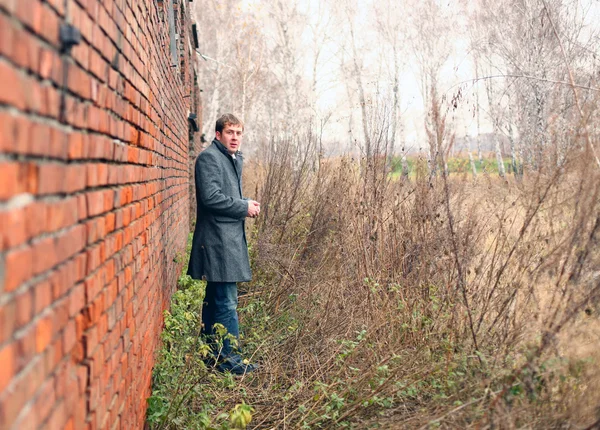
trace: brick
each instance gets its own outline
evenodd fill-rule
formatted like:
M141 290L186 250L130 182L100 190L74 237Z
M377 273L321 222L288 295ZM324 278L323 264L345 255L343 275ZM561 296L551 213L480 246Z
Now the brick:
M2 29L2 37L0 37L0 53L8 58L13 58L13 54L15 47L15 29L12 23L9 18L4 15L0 15L0 29Z
M8 292L12 291L18 287L22 283L31 277L33 272L32 268L33 264L33 253L31 247L25 247L18 249L9 251L5 256L5 275L3 292Z
M64 14L64 1L60 0L48 0L49 5L51 5L54 10L60 15L58 16L63 16Z
M85 253L81 251L74 259L74 272L76 281L81 281L86 275L87 261L87 257Z
M55 250L55 239L52 237L48 237L35 243L32 248L33 256L33 274L36 275L42 273L55 266L58 262Z
M41 84L36 80L28 76L22 78L23 94L26 106L26 110L30 112L38 113L42 112L43 90Z
M106 212L111 211L114 207L114 193L112 190L108 190L103 192L103 211Z
M68 355L73 349L76 345L77 341L76 330L76 325L74 320L70 320L65 328L63 332L63 355Z
M96 242L100 239L104 237L104 231L103 224L101 224L102 219L95 218L91 220L86 223L87 243L88 245Z
M128 160L126 160L130 163L137 164L139 161L140 151L138 148L134 148L130 147L129 149L128 147Z
M59 46L59 28L60 22L58 17L56 13L51 9L45 5L42 9L41 18L41 27L39 33L45 40L54 46Z
M74 196L47 206L47 210L48 216L46 226L47 231L52 232L75 224L78 220L78 209L77 200Z
M27 68L28 66L29 70L38 74L40 65L39 61L40 57L40 44L36 39L32 37L28 37L26 40Z
M39 75L44 79L50 79L52 75L51 74L54 67L58 66L58 58L55 53L55 52L49 49L42 48L39 53Z
M36 422L40 423L46 420L55 404L56 400L56 396L54 386L54 381L51 379L47 379L44 383L38 392L32 411L36 418Z
M54 334L53 318L52 315L46 315L38 321L36 325L35 336L35 340L36 352L42 352L49 346Z
M54 369L60 364L64 357L63 350L63 338L59 336L54 338L49 348L46 349L43 355L44 356L45 364L47 369Z
M83 38L85 38L90 43L92 39L93 23L92 18L86 13L88 11L80 10L80 27L82 34Z
M87 187L95 187L98 185L97 172L97 165L95 164L88 164L87 167Z
M67 185L65 188L65 192L72 193L84 189L86 185L85 166L74 164L76 165L71 165L66 168L66 178L65 178Z
M87 209L88 216L95 216L103 213L104 209L104 191L96 191L94 192L86 193Z
M52 289L51 283L47 280L41 282L34 287L34 310L35 314L39 314L52 303L53 298Z
M15 14L20 21L25 25L35 31L39 31L41 24L42 5L39 3L24 2L18 1L16 11L15 9Z
M68 369L71 363L67 361L61 361L54 373L54 379L55 391L58 398L63 398L67 392L68 383L67 376Z
M19 115L18 117L14 117L12 124L12 138L13 142L12 146L11 151L16 153L25 154L28 152L30 145L30 133L32 125L32 122L28 119Z
M66 260L84 248L86 241L85 225L77 225L59 236L56 241L56 250L58 260Z
M56 163L46 163L39 165L39 179L38 194L55 194L63 191L65 179L65 168L63 165Z
M90 327L96 325L105 309L105 295L101 293L97 295L94 301L85 309L83 314L85 319L86 326Z
M2 187L0 187L0 200L7 200L15 195L22 193L35 193L37 185L37 167L31 163L7 162L0 162L0 183L2 183Z
M0 93L0 103L5 103L13 106L23 111L26 107L23 89L23 78L15 69L5 62L0 62L0 81L3 89Z
M81 366L79 366L77 370L78 383L79 387L79 395L83 395L87 387L88 379L88 374L87 367Z
M96 326L92 327L84 333L83 337L85 350L88 357L95 349L98 344L98 330Z
M83 157L84 137L81 133L74 132L69 135L69 139L68 146L69 147L68 152L69 159L78 159Z
M77 202L79 219L82 220L88 218L87 205L87 199L86 195L82 194L81 194L77 196Z
M69 295L69 316L73 317L77 314L84 308L85 304L85 287L83 283L74 286Z
M11 152L15 146L14 131L15 130L14 123L14 119L12 115L6 112L0 112L0 151L7 152Z
M20 186L18 178L19 176L19 164L15 162L0 162L0 183L3 185L0 188L0 200L6 200L14 195L18 193Z
M97 325L97 327L98 337L100 341L103 340L108 331L108 315L106 314L102 314L99 319Z
M61 299L54 304L53 315L53 326L55 332L61 331L63 328L67 326L69 319L69 301L67 297Z
M6 341L12 334L15 328L16 322L16 304L14 300L8 302L3 305L0 305L0 343Z
M3 249L14 248L29 239L27 232L26 225L25 210L22 208L18 208L7 212L0 212L0 223L3 227L0 233L0 250Z
M85 165L64 165L56 163L44 163L39 166L39 181L38 194L53 194L66 192L71 193L85 188Z
M89 51L91 48L89 44L83 39L80 44L72 49L72 56L79 65L85 70L89 70Z
M102 58L97 52L90 50L90 65L89 63L90 71L102 82L106 82L108 74L108 63L104 60Z
M36 324L30 324L20 333L18 338L15 338L16 345L17 351L17 367L18 371L22 370L31 360L35 356L36 350L36 336L35 338L36 330Z
M106 291L107 299L108 303L113 303L116 299L118 291L117 286L117 282L116 281L112 282L107 286Z
M20 429L24 428L25 429L34 429L38 427L38 423L36 415L34 410L30 407L25 406L21 412L15 423L13 427Z
M115 278L115 268L116 264L115 263L115 259L113 259L108 261L105 265L105 277L107 282L112 282Z
M65 273L63 267L59 267L58 269L54 271L49 274L48 279L51 285L53 299L56 299L62 296L66 288Z
M48 155L49 151L51 147L51 129L48 125L41 123L33 123L32 127L30 131L30 145L28 149L28 154L35 155ZM41 92L39 95L41 101Z
M9 343L0 349L0 363L3 363L0 367L0 394L4 391L13 377L16 373L15 353L15 347L13 343Z
M0 394L0 422L3 426L3 428L11 428L18 416L21 409L25 404L27 402L29 393L31 390L30 386L33 386L33 381L31 381L31 385L25 383L25 377L31 377L36 368L31 368L27 375L24 375L13 390Z
M88 187L95 187L101 185L106 185L108 178L108 168L106 164L100 163L92 163L87 165L87 183Z
M40 110L40 114L51 117L51 118L58 119L59 115L60 105L60 95L58 90L48 85L43 85L42 88L42 92L43 105ZM53 71L57 69L54 67Z
M64 427L64 430L75 430L74 418L72 416L71 419L70 417Z
M33 313L33 295L31 291L27 290L19 295L15 298L16 308L16 327L18 328L22 327L32 319Z
M115 229L115 221L116 217L115 213L110 213L104 218L105 224L105 230L104 230L107 234L113 232Z
M97 163L97 176L98 184L101 185L106 185L108 180L108 167L107 165L103 163L99 163L98 165Z
M49 430L55 430L64 429L68 418L66 408L64 401L61 401L58 405L57 404L51 413L49 418L45 427Z
M76 327L76 338L81 339L85 330L89 327L87 324L86 318L83 312L76 315L75 319Z
M63 121L76 127L81 127L77 120L77 116L79 113L80 105L74 97L68 95L64 97L64 108L62 120Z
M68 159L68 137L66 133L62 131L55 128L51 128L50 133L51 133L50 144L47 153L50 157L58 158L62 160Z
M27 237L33 237L38 235L43 232L47 231L46 225L47 217L47 204L40 202L35 202L25 207L25 213L26 231Z

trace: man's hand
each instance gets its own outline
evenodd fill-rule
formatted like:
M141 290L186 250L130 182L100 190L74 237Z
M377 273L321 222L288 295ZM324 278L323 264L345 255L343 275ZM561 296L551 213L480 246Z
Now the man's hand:
M248 200L248 211L247 216L250 217L254 218L258 216L260 212L260 203L256 201L252 200Z

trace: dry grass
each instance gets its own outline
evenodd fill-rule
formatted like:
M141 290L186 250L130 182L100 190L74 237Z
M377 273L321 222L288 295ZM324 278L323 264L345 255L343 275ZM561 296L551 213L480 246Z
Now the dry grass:
M308 143L286 142L287 152L274 154L266 163L245 170L259 173L253 185L264 208L261 218L253 227L252 251L256 277L242 317L247 327L247 345L262 361L263 371L241 382L245 390L244 399L255 407L255 428L326 428L342 426L361 428L413 428L421 426L500 428L583 428L595 422L600 398L597 353L598 325L596 306L599 292L597 232L599 220L599 174L584 156L573 156L561 169L541 168L518 181L505 182L481 176L476 184L463 177L428 176L423 169L414 181L390 181L383 157L359 163L346 158L325 164Z

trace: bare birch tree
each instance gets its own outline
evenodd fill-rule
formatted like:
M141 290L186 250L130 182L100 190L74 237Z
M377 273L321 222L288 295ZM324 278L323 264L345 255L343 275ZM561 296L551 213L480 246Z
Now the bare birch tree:
M507 0L500 2L491 2L484 0L480 2L481 10L480 19L487 38L487 48L496 57L488 63L495 65L491 75L503 75L507 77L504 83L510 102L510 108L497 114L504 116L502 127L509 138L513 168L519 168L517 159L520 152L526 165L537 168L550 161L548 157L558 160L572 141L564 132L561 139L551 133L550 118L562 118L572 123L571 119L576 114L573 93L568 81L570 68L577 71L577 76L583 78L591 76L591 68L586 71L582 66L586 57L593 57L592 36L583 37L584 19L580 2L568 2L561 0ZM561 50L560 40L564 40L565 49Z
M445 116L438 105L442 102L439 96L439 83L441 70L450 55L452 48L448 35L452 33L452 19L435 0L427 0L416 5L411 12L412 33L411 42L413 54L417 60L419 68L421 85L421 93L424 99L425 113L425 128L429 144L428 163L431 176L436 175L439 158L442 154L446 143L442 140L446 137L445 133L439 133L440 127L435 122ZM447 130L446 123L442 129Z
M407 37L405 29L405 21L406 11L404 8L404 3L400 3L389 0L381 0L375 3L375 12L377 28L383 42L381 46L383 51L391 52L392 57L388 64L387 74L392 86L391 121L391 132L390 153L394 154L399 132L402 127L402 120L400 110L401 93L400 92L400 78L402 69L404 65L401 59L406 51L402 48L406 45ZM407 149L403 144L400 149L400 156L403 176L408 176Z

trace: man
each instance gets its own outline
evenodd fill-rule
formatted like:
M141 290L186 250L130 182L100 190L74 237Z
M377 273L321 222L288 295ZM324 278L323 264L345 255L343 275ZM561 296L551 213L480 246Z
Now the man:
M251 281L251 275L245 231L245 217L257 217L260 212L260 203L242 197L242 169L243 159L239 151L243 135L243 123L232 114L226 114L217 119L214 140L197 158L195 166L195 176L197 207L197 216L188 271L188 275L195 279L205 279L207 283L202 313L203 333L211 337L215 335L214 324L222 324L230 335L239 340L239 331L237 309L237 282ZM232 342L225 338L221 348L213 347L218 370L241 374L255 370L255 365L245 364L240 355L234 352Z

